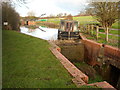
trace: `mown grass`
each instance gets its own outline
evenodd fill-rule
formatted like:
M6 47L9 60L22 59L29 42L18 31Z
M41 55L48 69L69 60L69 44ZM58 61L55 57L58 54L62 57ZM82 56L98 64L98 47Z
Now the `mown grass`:
M80 25L89 24L101 24L94 18L96 17L88 16L82 16L78 17L73 17L73 19L78 21ZM116 21L112 26L112 28L119 29L120 29L120 25L119 24L120 22Z
M52 19L48 19L48 22L51 22L56 24L60 24L60 19L58 18L54 18Z
M112 28L120 29L120 21L118 21L112 25Z
M72 78L67 71L62 65L54 56L50 51L49 48L50 46L47 41L36 38L22 34L18 33L19 32L3 30L3 46L2 50L3 54L2 56L3 58L2 62L3 70L2 69L3 75L3 88L74 88L76 87L72 82L71 80Z
M119 40L120 38L120 37L113 35L108 35L108 38L114 40ZM99 33L98 36L99 40L100 38L104 40L106 39L106 34ZM96 32L95 31L93 32L94 36L96 36ZM112 34L114 33L110 33L108 34ZM120 34L115 34L118 35ZM105 33L105 32L104 31L104 33Z
M78 21L80 25L89 24L97 24L98 23L95 18L94 18L91 16L81 16L79 17L73 17L73 19Z

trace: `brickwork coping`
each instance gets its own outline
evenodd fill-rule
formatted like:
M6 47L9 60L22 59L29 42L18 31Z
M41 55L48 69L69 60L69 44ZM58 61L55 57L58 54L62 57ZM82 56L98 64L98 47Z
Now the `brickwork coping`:
M78 87L83 86L81 85L86 85L86 84L83 80L79 78L80 79L74 78L72 80L74 84Z
M81 78L85 83L88 83L88 76L83 73L78 69L65 57L59 52L55 49L54 48L50 48L50 49L52 52L60 61L70 74L79 81L79 78L81 82Z
M87 38L85 36L84 37L82 33L79 34L82 40L86 40Z
M105 45L104 54L106 56L115 60L118 60L120 63L120 49L118 48L113 47L108 45Z
M106 88L108 90L116 90L114 87L105 81L101 82L98 82L90 84L86 84L89 86L94 86L102 88Z
M58 46L53 42L52 41L48 41L51 46L60 52L61 52L61 48Z

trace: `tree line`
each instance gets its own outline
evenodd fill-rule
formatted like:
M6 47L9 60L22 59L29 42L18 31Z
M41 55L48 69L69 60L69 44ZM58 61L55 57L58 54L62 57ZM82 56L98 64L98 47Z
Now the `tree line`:
M15 9L11 4L10 2L1 2L2 8L2 30L14 30L18 31L20 28L19 29L20 25L20 17L18 13L17 13Z

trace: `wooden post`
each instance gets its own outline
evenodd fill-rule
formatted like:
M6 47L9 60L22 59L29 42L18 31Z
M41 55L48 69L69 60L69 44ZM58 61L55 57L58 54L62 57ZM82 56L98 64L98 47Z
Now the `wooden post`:
M96 26L96 37L98 41L98 36L99 30L99 26Z
M91 33L93 36L94 26L94 25L91 25Z
M84 29L82 25L81 26L81 32L84 32Z
M85 32L86 34L87 32L87 25L84 26Z
M106 40L108 43L108 29L110 28L106 27Z
M88 33L88 25L86 25L86 33Z
M91 24L90 26L90 36L91 34Z
M82 24L81 27L81 32L84 32L84 28Z
M90 34L90 25L88 25L88 34Z

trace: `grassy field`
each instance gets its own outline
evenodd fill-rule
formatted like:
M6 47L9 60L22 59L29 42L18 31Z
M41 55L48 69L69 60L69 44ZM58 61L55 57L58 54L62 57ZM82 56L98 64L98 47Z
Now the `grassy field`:
M87 39L93 40L99 43L101 43L113 46L119 48L120 48L119 42L120 38L120 37L108 35L109 40L108 41L107 43L105 39L106 38L106 34L99 34L98 40L96 40L96 36L94 34L94 36L84 33L83 32L84 36L86 36Z
M95 20L96 19L91 16L82 16L78 17L73 17L73 20L77 20L81 26L82 25L87 24L97 23L99 23Z
M82 16L78 17L73 17L73 19L78 21L80 25L81 23L82 25L85 24L93 24L91 23L96 24L101 24L94 18L96 17L88 16ZM117 22L113 24L112 27L113 28L120 29L120 26L118 22Z
M80 25L87 24L93 24L91 23L95 24L99 24L99 23L94 17L90 16L82 16L78 17L73 17L73 20L77 20L78 21ZM47 20L49 21L46 22L51 22L57 24L61 23L60 22L60 18L54 18L52 19L53 18ZM117 21L116 24L115 22L112 26L112 28L120 29L120 24L119 26Z
M19 32L3 30L3 49L2 47L3 54L3 58L2 62L3 70L2 69L3 75L3 88L72 88L76 87L72 82L71 80L72 78L67 71L62 65L54 56L50 51L48 48L50 47L47 41L46 41L36 38L22 34L18 33Z
M53 22L51 23L59 24L60 23L60 19L59 18L55 18L53 19L48 19L48 22Z

